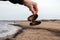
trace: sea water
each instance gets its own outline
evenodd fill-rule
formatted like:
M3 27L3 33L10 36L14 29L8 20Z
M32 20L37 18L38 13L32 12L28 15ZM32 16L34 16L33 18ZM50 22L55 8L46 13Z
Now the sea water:
M11 35L17 33L17 32L20 28L21 31L22 28L17 26L9 25L14 23L13 22L0 22L0 38L7 37L5 36Z

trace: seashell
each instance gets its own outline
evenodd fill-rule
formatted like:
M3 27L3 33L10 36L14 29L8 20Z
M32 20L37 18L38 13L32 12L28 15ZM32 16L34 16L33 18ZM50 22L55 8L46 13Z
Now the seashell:
M36 20L38 16L39 15L36 14L32 15L28 17L28 21L32 22Z
M42 22L39 21L35 21L29 24L32 26L38 25Z

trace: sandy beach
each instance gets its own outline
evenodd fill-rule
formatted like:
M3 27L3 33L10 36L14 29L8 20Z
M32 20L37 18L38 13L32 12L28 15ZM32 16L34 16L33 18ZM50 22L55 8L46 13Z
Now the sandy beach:
M41 21L41 24L40 25L32 26L29 25L30 22L26 21L15 21L13 25L14 26L22 27L22 32L16 36L18 37L14 38L17 40L60 40L60 21L54 20L56 21Z
M19 22L20 21L14 23L17 24L19 27L19 25L22 26L23 30L23 32L17 36L16 40L60 40L60 21L40 21L43 22L39 25L34 26L30 26L28 21L23 21Z

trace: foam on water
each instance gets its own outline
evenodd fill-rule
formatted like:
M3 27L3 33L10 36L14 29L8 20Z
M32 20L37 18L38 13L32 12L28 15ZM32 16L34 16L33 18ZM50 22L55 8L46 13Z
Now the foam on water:
M2 37L6 37L6 36L14 34L20 29L23 29L21 27L10 25L8 25L12 23L10 22L11 23L7 22L0 22L0 39Z

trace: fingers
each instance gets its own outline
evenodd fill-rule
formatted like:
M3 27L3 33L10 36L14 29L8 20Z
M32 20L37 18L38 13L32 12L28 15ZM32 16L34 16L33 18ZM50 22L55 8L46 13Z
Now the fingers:
M33 8L35 12L36 15L38 12L38 7L36 3Z
M36 3L32 1L26 1L28 2L25 1L24 5L27 6L32 13L33 14L37 14L38 12L38 8L37 3Z
M35 3L31 5L30 8L30 9L33 14L37 14L38 12L38 8L36 3Z
M30 8L30 9L33 14L35 14L35 11L32 5Z

